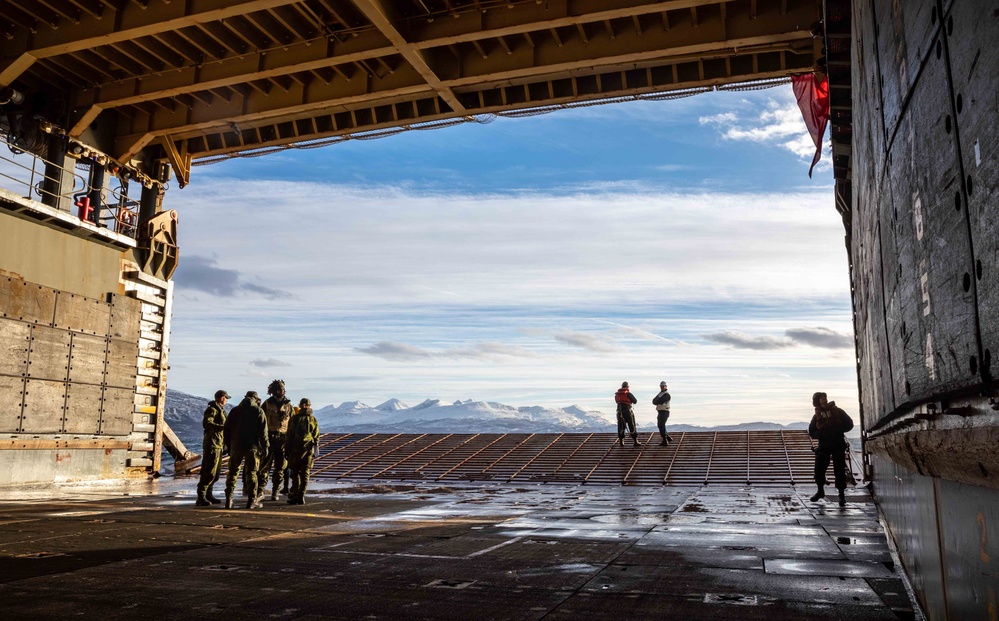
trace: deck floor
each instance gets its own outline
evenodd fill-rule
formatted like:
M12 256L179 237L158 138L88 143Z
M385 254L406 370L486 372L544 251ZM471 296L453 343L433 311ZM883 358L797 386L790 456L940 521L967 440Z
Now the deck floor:
M5 619L62 619L79 616L107 619L390 619L394 620L663 619L911 619L915 613L891 557L871 499L864 491L852 491L846 509L827 502L812 503L791 488L594 486L563 485L322 483L305 507L267 501L260 511L195 508L192 479L120 486L80 485L0 492L0 591Z
M571 433L445 434L329 433L322 436L312 477L325 480L455 482L485 481L519 483L574 483L618 485L689 486L712 485L793 486L799 484L811 485L814 459L811 442L805 431L676 432L670 445L661 447L658 432L640 432L637 446L627 437L622 447L614 433Z

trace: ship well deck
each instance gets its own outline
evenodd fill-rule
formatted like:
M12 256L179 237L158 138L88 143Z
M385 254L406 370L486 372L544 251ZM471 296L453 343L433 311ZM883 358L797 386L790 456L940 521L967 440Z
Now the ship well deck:
M5 619L50 619L79 615L112 619L160 618L295 619L650 619L913 619L913 609L868 494L850 490L848 507L808 502L806 489L736 486L523 485L491 482L386 483L320 481L305 507L270 501L258 511L195 508L192 479L162 479L150 483L69 485L39 489L4 490L0 496L0 587Z
M322 436L312 476L320 480L453 482L484 481L530 484L547 483L567 483L621 485L733 485L780 486L811 485L813 466L812 444L804 430L675 432L669 446L661 446L658 432L640 432L636 447L628 436L621 447L613 433L402 434L380 433L328 433Z

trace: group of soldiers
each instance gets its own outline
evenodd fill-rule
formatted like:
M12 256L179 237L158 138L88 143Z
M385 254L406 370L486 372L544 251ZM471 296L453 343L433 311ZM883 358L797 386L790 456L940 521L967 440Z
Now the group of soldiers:
M214 400L208 404L203 420L204 434L201 474L197 489L197 506L209 506L223 503L213 495L213 486L219 479L222 459L227 453L230 457L225 489L225 509L232 509L236 482L242 469L244 473L244 493L247 498L246 509L261 508L264 494L273 471L273 489L270 500L277 501L280 493L286 495L288 504L304 505L312 466L317 453L320 433L309 399L303 398L296 408L286 396L284 381L274 379L267 388L269 398L262 402L256 391L248 391L240 403L226 416L225 407L231 396L224 390L216 391Z

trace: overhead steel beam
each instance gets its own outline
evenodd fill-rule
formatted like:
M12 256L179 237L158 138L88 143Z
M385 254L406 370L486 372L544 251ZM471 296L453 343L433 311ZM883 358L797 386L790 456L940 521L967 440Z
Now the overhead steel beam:
M532 54L524 54L519 58L504 57L491 64L483 63L481 58L466 58L459 71L462 77L444 81L450 87L482 86L499 85L541 76L560 76L582 71L591 72L594 68L626 66L657 60L667 60L674 57L687 58L702 56L716 56L734 49L749 52L756 48L773 49L773 43L790 45L803 40L800 33L793 32L784 34L733 40L724 40L666 49L643 45L634 52L610 56L587 54L582 57L573 54L564 47L557 51L539 51ZM556 61L545 65L547 58Z
M157 110L146 116L149 121L141 131L117 138L115 151L120 160L125 161L133 157L156 137L176 134L181 131L196 133L220 127L228 128L275 117L291 117L318 110L340 111L362 103L399 101L435 91L412 69L408 71L398 71L383 78L358 78L352 81L338 80L325 85L312 83L308 87L296 83L286 92L275 92L265 95L255 91L244 97L235 97L229 102L222 101L209 106L199 102L194 103L190 109L182 108L175 111Z
M99 18L88 14L81 16L79 22L62 28L42 28L30 35L22 49L8 53L8 48L23 41L18 39L8 45L0 45L0 53L10 58L9 64L0 74L0 86L8 86L37 60L80 51L151 35L299 2L301 0L188 0L184 2L169 2L161 0L154 9L127 2L110 15L106 14Z
M275 137L264 140L241 143L239 147L229 146L224 136L229 132L217 129L212 132L192 133L170 137L177 140L198 141L202 139L222 146L190 147L190 151L198 158L210 157L243 150L264 148L292 144L306 139L314 140L393 128L406 123L437 121L455 117L453 113L425 115L404 120L382 120L376 110L387 102L373 102L365 108L352 108L348 123L342 125L335 122L336 115L327 114L306 119L292 119L297 122L304 121L315 127L326 126L331 129L319 130L305 138L281 136L274 128L274 123L257 125L255 129ZM671 81L660 83L649 80L646 86L633 86L617 89L607 88L587 91L576 83L592 75L555 80L572 85L563 89L572 95L545 95L542 99L522 98L519 105L505 104L481 104L468 110L476 114L498 113L505 110L557 105L615 97L667 92L729 83L736 79L769 79L787 76L791 72L807 70L811 61L810 56L796 64L788 64L786 68L772 71L756 70L750 73L738 75L729 74L725 76L709 75L703 80L677 81L676 65L655 67L653 70L672 74ZM483 101L511 102L514 98L504 93L535 91L538 86L545 93L550 92L551 81L543 80L539 82L482 91L461 92L462 97L474 97ZM410 100L397 103L401 105L420 103ZM429 89L424 95L435 95ZM591 87L598 86L591 78ZM641 72L652 71L652 67ZM369 121L358 122L363 118ZM470 105L466 99L466 108Z
M423 52L417 49L406 40L396 27L391 15L391 9L381 0L351 0L358 10L395 46L397 50L406 60L454 111L459 113L464 112L464 108L450 88L445 85L428 63Z
M75 107L91 107L82 117L80 123L92 121L100 110L270 77L331 67L335 65L376 58L397 52L379 30L360 32L343 42L324 38L325 46L314 40L304 41L282 48L185 67L172 71L139 76L81 91L74 98ZM418 30L419 39L411 43L413 48L424 50L462 43L547 30L558 27L584 24L696 6L717 4L716 0L622 0L626 6L601 11L604 5L593 1L570 3L563 0L556 6L529 4L516 5L512 11L475 11L456 20L437 20Z
M252 54L223 62L207 63L199 67L193 66L141 78L134 78L95 89L86 90L76 95L75 106L87 109L77 120L70 132L70 136L79 136L97 117L103 110L218 88L243 84L250 81L280 77L290 74L329 68L395 53L395 48L387 44L384 36L376 32L369 32L341 43L331 41L324 44L302 45Z
M702 26L709 40L680 47L668 47L663 39L670 38L673 31L659 31L657 37L647 30L643 37L618 36L615 40L605 42L603 54L594 54L586 44L563 48L547 43L513 56L497 55L490 59L466 58L464 64L451 69L461 76L441 82L456 100L453 89L507 84L540 76L567 77L576 72L596 73L604 66L614 67L681 57L731 53L732 47L747 50L776 43L787 45L810 38L807 32L794 31L733 40L726 39L706 26ZM336 89L351 88L350 84L341 81L326 85L296 86L283 95L251 93L238 102L236 98L227 104L207 105L195 102L188 115L185 110L174 112L159 110L154 112L141 132L119 138L117 152L124 158L137 152L137 137L144 135L169 135L179 137L193 131L201 131L234 123L254 122L283 116L293 120L294 115L326 107L334 108L343 104ZM373 82L383 83L404 81L408 94L421 94L432 87L418 88L417 78L426 84L424 76L400 70L384 78L372 78ZM368 93L354 92L348 103L353 104L386 97L386 92L373 88ZM451 109L466 112L465 105ZM404 95L402 91L389 96ZM624 52L615 56L614 51Z
M596 0L547 0L542 3L525 3L510 6L509 10L476 11L459 15L459 19L409 20L403 32L417 49L423 49L476 41L488 38L512 36L563 27L574 27L578 25L646 15L703 6L724 4L733 0L615 0L613 8L608 8L608 2Z

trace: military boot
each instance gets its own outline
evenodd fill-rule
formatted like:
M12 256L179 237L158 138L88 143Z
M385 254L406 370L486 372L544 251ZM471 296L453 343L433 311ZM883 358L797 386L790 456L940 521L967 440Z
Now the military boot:
M225 509L233 509L233 496L231 492L227 492L225 495L225 503L224 505Z
M275 488L272 492L270 499L272 501L277 501L279 498L279 491Z
M839 490L838 498L838 502L839 506L843 507L846 505L845 490Z
M259 509L264 507L258 498L250 498L247 502L246 509Z
M205 495L203 492L199 492L198 497L196 501L196 506L211 506L211 503L207 500Z
M817 491L814 495L810 497L810 501L815 502L825 497L824 489L820 486Z
M205 496L209 503L213 505L218 505L222 504L222 501L213 495L213 489L209 488Z
M633 446L635 447L639 447L640 445L639 441L636 436L636 438L633 438Z

